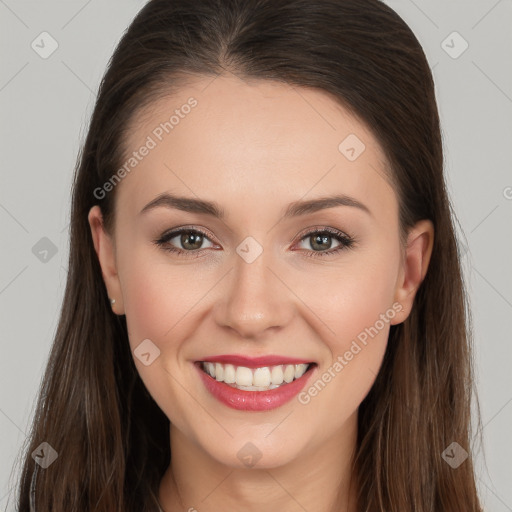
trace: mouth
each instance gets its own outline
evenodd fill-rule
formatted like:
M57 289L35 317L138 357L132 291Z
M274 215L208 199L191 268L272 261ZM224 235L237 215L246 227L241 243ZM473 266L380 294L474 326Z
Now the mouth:
M193 364L197 369L199 376L210 395L228 407L243 411L266 411L277 408L293 399L311 380L316 372L318 364L314 362L297 362L288 360L285 364L273 364L269 366L255 366L253 359L251 366L240 366L231 363L207 360L209 361L197 361Z
M236 389L247 391L255 391L259 392L272 390L285 386L302 377L307 372L311 370L316 363L284 364L278 365L254 367L238 366L233 364L208 361L198 361L199 368L205 373L218 382L222 382Z

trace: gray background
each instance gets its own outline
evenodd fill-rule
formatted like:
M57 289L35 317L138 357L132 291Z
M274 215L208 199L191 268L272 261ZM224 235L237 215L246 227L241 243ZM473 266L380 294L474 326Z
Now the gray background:
M77 155L93 105L97 87L118 39L144 2L132 0L50 0L46 1L0 0L0 41L2 64L0 71L1 146L0 231L1 240L0 283L1 346L0 371L0 511L15 509L7 498L17 475L10 472L17 452L26 436L40 382L55 330L64 289L68 251L68 217L71 179ZM388 4L404 18L421 42L434 72L444 140L447 178L455 210L468 247L463 263L472 303L476 350L477 386L481 405L484 442L483 452L473 447L479 478L478 483L486 510L496 512L512 511L512 382L511 375L512 349L510 333L512 326L512 229L512 116L512 2L508 0L388 0ZM45 60L30 47L34 39L43 52L40 34L46 30L58 43L57 50ZM44 51L51 49L49 36L45 36ZM469 46L461 55L465 39Z

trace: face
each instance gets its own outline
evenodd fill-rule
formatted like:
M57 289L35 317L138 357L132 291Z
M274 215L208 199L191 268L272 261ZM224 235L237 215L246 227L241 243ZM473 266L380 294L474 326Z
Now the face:
M400 245L397 195L384 174L385 156L369 130L330 97L321 91L266 81L244 82L233 76L199 78L179 92L155 103L132 124L125 147L135 160L127 163L122 181L114 186L116 195L115 232L111 237L102 230L100 208L93 207L88 218L110 298L115 298L114 313L126 315L130 345L139 374L151 395L171 421L174 431L212 461L234 467L243 467L245 454L257 453L259 467L275 467L306 457L355 432L358 407L375 380L385 352L390 326L403 321L410 311L414 294L426 271L432 240L431 227L425 221L411 230L407 250ZM233 383L263 386L298 377L270 391L234 389ZM198 362L216 359L214 379L199 368ZM286 367L299 362L311 363L302 378L303 367ZM162 199L164 194L189 200ZM320 198L339 198L322 204ZM275 356L258 362L255 357Z

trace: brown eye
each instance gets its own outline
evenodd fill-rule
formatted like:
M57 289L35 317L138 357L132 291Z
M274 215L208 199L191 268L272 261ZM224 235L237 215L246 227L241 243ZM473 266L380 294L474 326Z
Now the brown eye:
M332 242L332 236L328 234L316 234L309 237L310 244L313 250L326 250L331 248Z
M164 249L164 250L181 254L190 253L200 253L202 249L213 247L213 244L207 235L201 231L196 229L191 229L181 228L163 234L159 239L153 242ZM206 240L210 245L206 247L202 246Z
M181 232L180 238L180 242L183 248L187 250L195 250L200 249L203 242L204 236L200 233L192 231Z
M320 256L327 256L336 254L345 249L352 248L356 241L351 237L337 230L333 230L332 228L324 228L319 230L310 231L303 235L300 243L306 245L301 248L306 250L307 256L315 257ZM338 243L333 248L333 238Z

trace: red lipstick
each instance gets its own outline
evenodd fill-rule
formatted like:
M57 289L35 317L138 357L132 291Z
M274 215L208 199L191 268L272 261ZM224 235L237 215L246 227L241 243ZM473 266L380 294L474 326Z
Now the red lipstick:
M217 381L203 370L201 361L194 364L203 383L210 394L223 404L231 408L243 411L268 411L279 407L292 400L307 384L316 372L317 364L311 364L307 371L301 377L274 389L262 391L251 391L238 389L224 382ZM225 362L230 365L223 356L219 356L219 360L215 362ZM277 359L271 357L262 359L268 361L277 361ZM287 363L290 364L298 364L307 361L292 359L298 363ZM206 358L209 361L214 363L214 358ZM251 366L264 366L259 363ZM247 358L244 358L245 364L247 366ZM278 363L284 360L280 357ZM269 365L267 361L265 365Z

